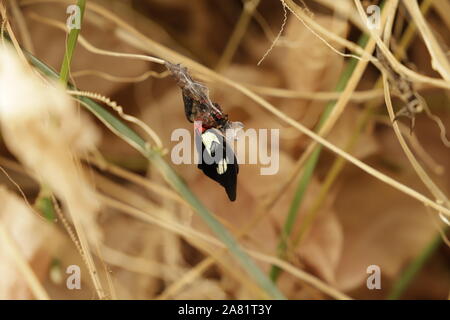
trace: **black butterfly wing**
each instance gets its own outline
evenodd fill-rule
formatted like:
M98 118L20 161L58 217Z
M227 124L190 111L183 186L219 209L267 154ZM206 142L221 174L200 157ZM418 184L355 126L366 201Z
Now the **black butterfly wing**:
M197 151L202 162L198 164L198 168L202 170L206 176L217 182L223 186L230 200L234 202L236 198L237 180L237 176L239 169L236 157L233 151L229 146L223 136L211 130L209 130L201 135L199 135L197 131L196 140ZM214 134L217 138L217 141L207 142L207 139L211 138L210 134ZM215 158L216 154L220 154L218 161Z

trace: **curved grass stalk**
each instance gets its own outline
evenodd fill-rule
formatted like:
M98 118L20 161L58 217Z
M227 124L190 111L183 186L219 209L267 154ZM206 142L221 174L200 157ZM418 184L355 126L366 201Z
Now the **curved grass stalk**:
M162 142L157 133L141 120L133 116L124 113L123 107L119 105L114 101L113 101L108 98L97 93L88 92L84 91L68 90L66 92L72 95L80 97L80 96L87 97L93 100L101 101L110 107L119 114L121 118L131 123L133 123L140 127L154 142L159 149L162 150L163 146Z
M81 77L86 76L96 76L111 82L128 83L133 83L142 82L146 80L151 77L156 78L163 78L169 75L169 71L165 71L160 73L150 70L138 76L130 77L121 76L117 76L104 72L97 70L88 69L76 71L71 73L73 78Z

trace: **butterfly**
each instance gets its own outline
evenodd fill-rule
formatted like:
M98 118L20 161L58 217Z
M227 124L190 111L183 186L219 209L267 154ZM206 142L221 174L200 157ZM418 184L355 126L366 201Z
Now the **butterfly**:
M236 157L225 136L234 139L237 137L237 132L244 126L239 122L233 122L228 119L228 115L223 112L219 104L212 102L209 97L209 90L205 85L193 79L190 75L187 69L179 64L173 64L166 61L166 66L177 82L182 91L185 115L188 121L195 124L194 127L196 147L200 162L197 167L203 171L205 175L222 185L231 201L235 201L236 195L237 176L239 171L239 168Z

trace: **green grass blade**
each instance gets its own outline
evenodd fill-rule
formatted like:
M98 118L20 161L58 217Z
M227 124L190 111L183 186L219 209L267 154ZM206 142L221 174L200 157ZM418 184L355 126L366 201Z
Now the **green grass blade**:
M70 30L67 40L65 53L59 76L60 80L65 86L67 85L70 72L70 67L72 59L77 42L78 36L80 32L80 29L73 28L75 29ZM82 22L84 14L86 4L86 0L78 0L77 5L80 10L79 15L80 13L80 27Z

